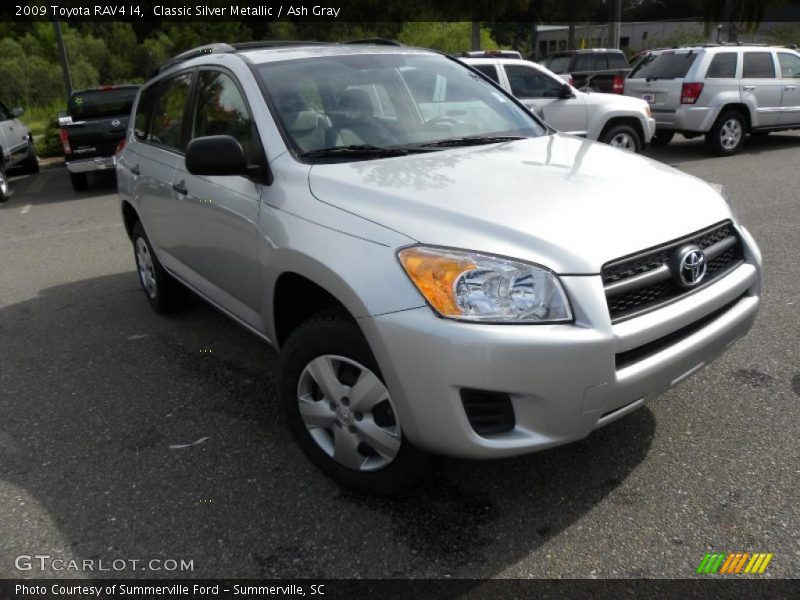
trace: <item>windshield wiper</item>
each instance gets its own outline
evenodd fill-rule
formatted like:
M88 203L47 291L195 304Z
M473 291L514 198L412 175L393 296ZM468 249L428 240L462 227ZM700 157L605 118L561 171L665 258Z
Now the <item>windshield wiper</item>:
M431 142L420 144L421 147L449 147L479 145L488 144L525 139L528 139L524 136L466 136Z
M303 152L298 155L303 158L320 158L346 156L359 157L384 157L401 156L409 154L410 150L402 148L388 148L380 147L368 144L357 144L359 145L336 146Z

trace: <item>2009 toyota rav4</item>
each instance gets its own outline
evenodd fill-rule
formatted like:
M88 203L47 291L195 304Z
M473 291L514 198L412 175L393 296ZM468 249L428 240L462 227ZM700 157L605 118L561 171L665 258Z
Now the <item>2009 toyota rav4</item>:
M387 45L252 44L236 47L218 44L178 56L141 90L117 168L124 220L147 299L161 313L174 308L186 286L281 350L278 394L293 433L310 460L339 482L369 493L397 493L416 482L430 453L476 458L513 456L573 441L635 409L708 363L748 330L756 316L760 292L760 256L756 244L715 187L656 162L603 145L550 131L514 98L455 60L431 51Z

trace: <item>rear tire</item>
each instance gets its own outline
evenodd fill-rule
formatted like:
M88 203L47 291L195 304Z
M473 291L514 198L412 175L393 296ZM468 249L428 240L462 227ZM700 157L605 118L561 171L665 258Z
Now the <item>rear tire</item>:
M339 313L326 313L309 319L289 336L281 355L278 380L279 400L294 438L306 456L315 466L342 486L367 494L389 496L405 493L416 486L425 473L430 455L414 446L403 434L400 423L376 361L362 332L354 321Z
M744 143L746 131L746 124L745 119L741 113L737 111L728 111L720 116L706 135L706 144L713 153L720 156L727 156L735 154L740 151Z
M73 189L78 192L85 191L88 187L88 177L87 173L75 173L69 172L70 179Z
M183 304L187 295L187 290L181 283L176 280L164 269L153 250L141 222L137 221L132 228L132 236L137 272L141 286L149 303L154 310L161 314L167 314L173 312Z
M21 173L26 174L34 174L38 173L40 169L37 155L34 144L30 142L28 151L28 155L21 165Z
M657 130L650 142L651 146L658 147L664 147L668 145L672 140L675 134L675 131L665 130Z
M643 141L641 136L634 127L624 124L611 124L600 138L600 141L609 145L625 150L640 153L643 147Z

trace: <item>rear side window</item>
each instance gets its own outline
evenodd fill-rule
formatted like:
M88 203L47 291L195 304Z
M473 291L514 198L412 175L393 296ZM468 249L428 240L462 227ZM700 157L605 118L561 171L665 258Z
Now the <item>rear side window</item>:
M117 89L93 90L73 93L68 102L68 110L74 121L86 119L130 115L133 103L139 88L115 88Z
M558 81L542 72L530 67L519 65L505 65L506 74L508 78L513 96L520 98L556 98L560 95L564 82Z
M633 70L628 78L659 79L671 79L684 78L695 61L698 55L692 52L684 53L665 52L658 54L651 54L645 57Z
M556 73L565 73L568 71L571 57L568 55L560 55L558 56L554 56L550 58L545 62L545 66L552 71Z
M784 53L778 53L779 61L783 78L800 78L800 57L792 54Z
M771 52L745 52L743 62L743 78L775 78L774 62Z
M137 107L133 125L135 137L142 142L146 139L151 114L153 94L153 87L149 87L142 90Z
M162 82L157 88L154 95L152 120L146 140L180 151L184 150L183 137L183 122L186 103L191 85L192 73L185 73Z
M625 57L623 54L613 53L608 54L608 69L625 69L629 66Z
M706 78L735 78L738 59L738 54L733 52L720 53L715 55L712 60L707 71Z
M474 68L490 78L495 82L499 82L498 74L496 66L491 64L476 64L471 66L475 67Z

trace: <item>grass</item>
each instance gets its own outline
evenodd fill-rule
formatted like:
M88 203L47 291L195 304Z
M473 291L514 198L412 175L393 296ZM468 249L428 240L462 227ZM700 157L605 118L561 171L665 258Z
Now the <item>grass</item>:
M56 128L56 123L57 113L66 109L65 103L56 102L48 105L26 107L25 112L20 119L31 131L34 136L44 135L48 128Z

